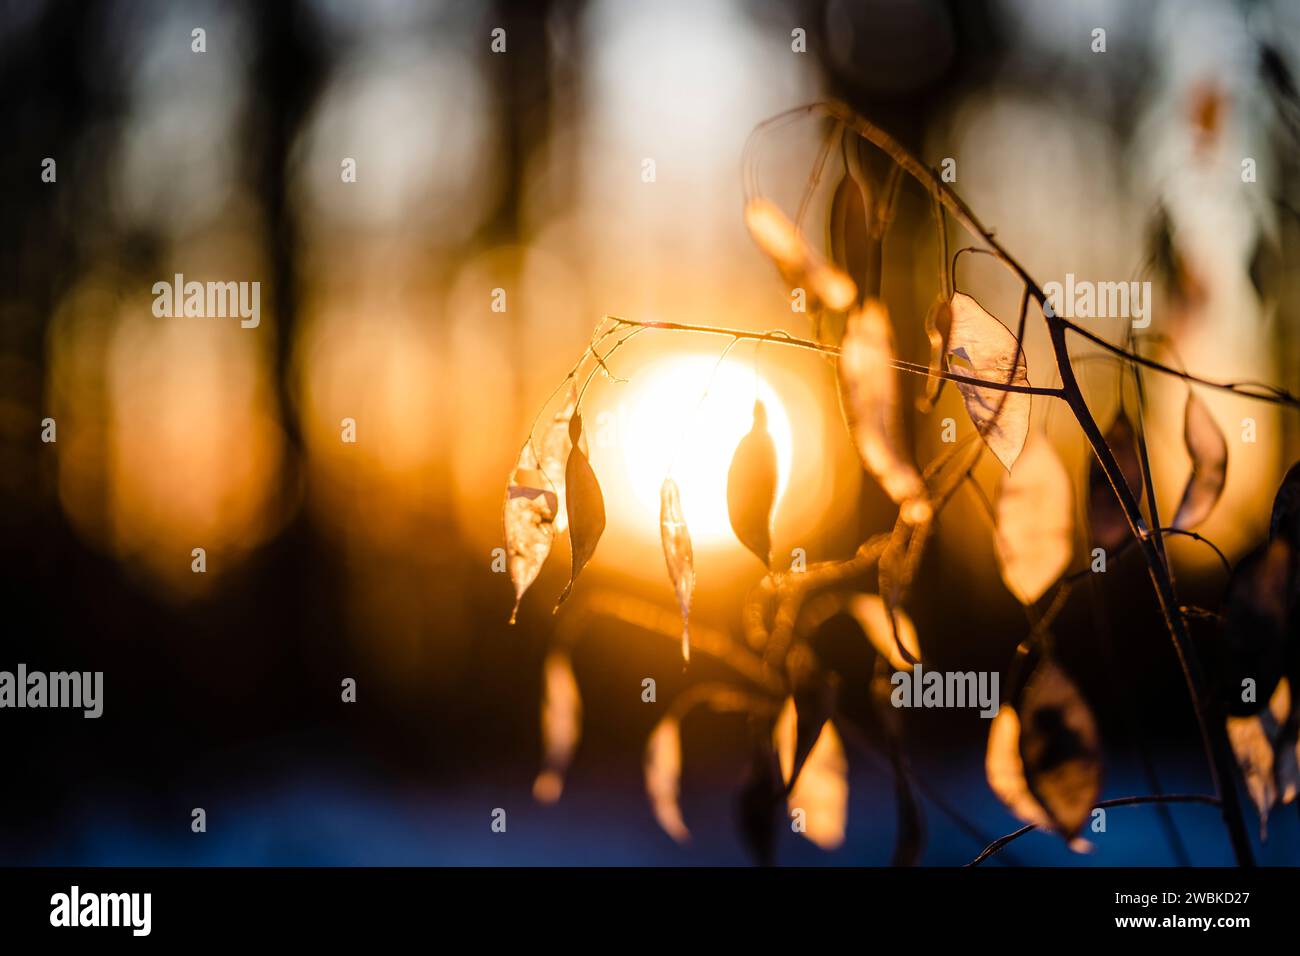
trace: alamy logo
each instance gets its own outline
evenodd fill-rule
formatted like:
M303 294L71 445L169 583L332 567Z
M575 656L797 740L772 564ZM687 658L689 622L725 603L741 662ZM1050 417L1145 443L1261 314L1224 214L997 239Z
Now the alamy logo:
M999 672L956 672L924 671L919 662L912 671L896 671L890 679L895 688L891 693L891 704L897 708L980 708L980 717L993 718L999 712Z
M148 936L151 931L151 893L81 893L77 885L73 885L68 893L56 893L51 898L50 925L56 927L131 927L134 936Z
M19 663L15 672L0 671L0 708L61 708L84 709L84 718L99 718L103 710L102 684L103 672L52 672L28 671L25 664Z
M217 318L238 317L242 328L257 328L260 323L260 281L201 282L184 280L183 274L177 272L172 283L160 281L151 286L154 297L152 312L157 317L200 317Z
M1065 318L1129 318L1134 328L1143 329L1151 324L1151 281L1107 282L1098 283L1085 280L1077 281L1073 273L1067 273L1064 284L1057 282L1046 283L1043 288L1051 314Z

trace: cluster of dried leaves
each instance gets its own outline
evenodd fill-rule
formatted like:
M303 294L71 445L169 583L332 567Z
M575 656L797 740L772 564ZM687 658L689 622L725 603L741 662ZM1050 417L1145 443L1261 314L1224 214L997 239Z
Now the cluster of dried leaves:
M1244 557L1235 567L1227 587L1216 660L1229 740L1260 818L1261 837L1265 836L1268 814L1277 802L1292 803L1300 789L1300 705L1293 691L1300 686L1300 463L1291 467L1276 495L1271 515L1269 540Z
M810 637L832 617L845 614L860 625L877 674L870 689L875 736L894 774L900 824L894 863L913 863L922 849L920 810L902 744L899 714L889 704L890 676L918 664L923 649L905 607L936 519L988 449L1003 467L989 506L999 570L1008 590L1026 607L1031 629L1009 670L1001 709L990 725L986 758L988 784L1015 817L1058 834L1078 851L1089 847L1080 835L1101 792L1102 756L1096 719L1053 652L1049 624L1067 593L1078 537L1112 552L1142 532L1096 462L1087 480L1088 528L1076 531L1072 478L1042 429L1031 431L1032 389L1022 344L1028 283L1016 333L946 279L924 323L932 351L921 409L930 410L944 381L954 381L979 441L960 441L918 468L902 416L904 393L891 318L877 291L879 253L898 189L898 164L873 180L861 159L859 137L837 122L827 140L839 137L846 163L831 209L830 255L817 251L800 227L765 197L751 196L744 211L749 232L788 282L809 292L813 327L835 367L844 421L862 464L899 509L893 530L866 541L851 558L787 571L772 566L772 528L778 465L763 403L755 404L752 428L733 451L726 498L734 534L766 569L741 609L745 643L710 631L710 650L748 678L745 687L698 685L672 705L650 734L644 755L645 786L656 821L676 841L690 838L680 805L682 721L697 704L748 717L753 755L737 801L741 831L759 861L772 860L780 820L802 813L803 836L827 850L843 843L848 808L848 767L838 722L839 677L819 662ZM1277 799L1294 800L1297 788L1297 711L1289 702L1300 654L1300 470L1293 468L1274 505L1272 539L1238 565L1229 584L1219 649L1223 696L1248 678L1258 682L1258 705L1228 702L1228 733L1262 818ZM510 477L504 508L509 569L518 605L549 554L555 534L568 528L573 563L562 604L594 551L605 525L604 498L584 449L579 391L571 374L567 395L539 437L530 436ZM1225 485L1228 454L1223 432L1189 385L1183 436L1192 467L1169 531L1188 531L1209 517ZM534 790L539 800L557 800L580 734L580 697L566 651L556 650L546 658L542 718L545 760ZM690 605L696 582L690 535L676 484L666 476L661 491L660 531L668 576L679 607L682 657L690 659ZM1122 407L1104 436L1139 504L1147 490L1144 436Z

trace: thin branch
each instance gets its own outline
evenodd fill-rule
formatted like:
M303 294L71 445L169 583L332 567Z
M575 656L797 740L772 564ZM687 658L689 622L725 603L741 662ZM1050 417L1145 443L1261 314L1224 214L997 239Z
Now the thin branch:
M1220 807L1222 802L1217 798L1209 795L1191 794L1168 794L1166 795L1149 795L1125 797L1102 801L1096 804L1096 808L1105 809L1124 806L1148 804L1199 804ZM1033 824L1029 824L992 842L973 860L965 866L970 867L977 866L1015 840L1038 828Z
M1066 319L1056 318L1070 331L1121 358L1161 373L1209 388L1236 394L1242 397L1278 405L1300 408L1300 399L1281 387L1255 382L1217 382L1180 370L1127 350Z
M638 321L611 315L605 317L621 326L634 327L638 330L654 329L726 336L739 340L767 341L773 343L838 356L841 350L836 346L791 336L779 330L762 333L721 327L696 325L662 321ZM889 363L896 370L938 378L991 390L1062 398L1062 389L1006 383L939 370L932 370L925 366L900 360L894 360ZM617 342L615 347L625 341L626 337Z

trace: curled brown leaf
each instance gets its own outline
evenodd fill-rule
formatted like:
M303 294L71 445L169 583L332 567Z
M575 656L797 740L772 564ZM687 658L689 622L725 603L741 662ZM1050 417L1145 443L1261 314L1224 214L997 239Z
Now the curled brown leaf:
M918 400L918 407L921 412L928 413L934 406L945 383L944 379L937 374L943 370L946 359L951 328L951 313L947 297L940 294L927 312L924 324L924 328L930 347L929 375L926 380L924 397Z
M1089 520L1093 541L1108 551L1116 548L1126 540L1131 532L1125 513L1100 463L1094 458L1090 465L1089 480ZM1104 437L1135 500L1140 503L1143 497L1144 487L1135 431L1126 413L1121 409L1105 432Z
M1191 461L1192 470L1172 524L1177 529L1191 529L1207 519L1220 498L1225 485L1228 460L1228 449L1224 435L1205 403L1189 390L1185 413L1184 438Z

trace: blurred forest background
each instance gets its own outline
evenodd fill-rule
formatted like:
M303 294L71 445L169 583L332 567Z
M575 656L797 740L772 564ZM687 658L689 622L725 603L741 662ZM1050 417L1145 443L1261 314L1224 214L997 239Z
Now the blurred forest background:
M1198 374L1296 385L1300 103L1290 79L1300 59L1300 7L1287 3L976 0L538 0L534 2L7 0L0 1L0 218L0 531L4 588L2 668L104 670L105 716L17 710L0 714L6 785L0 793L0 863L682 864L747 862L730 810L747 749L741 720L702 714L686 727L682 806L697 839L680 849L656 827L641 788L644 737L677 690L727 673L702 654L683 672L675 642L617 622L591 620L573 656L585 710L584 736L561 801L535 804L541 671L568 556L558 549L510 628L510 581L491 571L505 481L533 415L579 354L601 314L800 332L781 281L743 231L740 153L756 122L820 96L841 98L933 164L956 158L956 189L1040 281L1151 279L1157 292L1152 331ZM1137 742L1145 742L1167 791L1208 792L1190 708L1139 557L1131 555L1062 612L1060 653L1103 723L1107 798L1148 791ZM861 477L824 364L764 348L758 364L792 424L789 472L777 519L777 549L806 548L809 560L843 556L893 519L886 497ZM1023 612L999 581L986 525L970 499L946 513L911 609L929 667L1002 671L1026 631ZM594 449L611 526L579 588L673 611L655 520L621 449L638 367L679 354L715 357L724 341L647 336L621 353L615 371L632 382L593 388L614 437ZM1237 556L1264 534L1273 488L1297 450L1296 416L1216 395L1211 408L1231 439L1242 416L1258 418L1259 443L1231 442L1228 492L1206 534ZM1019 840L1010 858L1032 863L1148 864L1231 859L1215 810L1175 808L1176 841L1150 807L1114 811L1094 856L1078 858L1047 836ZM991 838L1017 828L983 781L986 724L972 711L904 713L916 771ZM893 841L893 786L880 758L852 749L848 842L830 855L787 834L779 859L802 864L887 863ZM907 194L887 257L900 354L926 360L921 318L933 293L935 240L925 199ZM150 287L180 271L189 279L261 281L262 323L153 317ZM758 567L726 534L699 542L696 621L730 630ZM1154 385L1149 412L1159 489L1175 497L1185 475L1181 384ZM1185 602L1217 607L1224 578L1195 542L1173 542ZM928 864L965 863L983 846L927 802ZM992 264L965 257L957 281L1006 321L1018 294ZM763 166L773 193L796 198L811 165L811 139ZM1288 806L1271 823L1263 863L1300 861L1300 821ZM1107 421L1120 394L1113 367L1082 363L1096 415ZM830 637L847 688L866 688L860 636ZM1081 480L1084 451L1059 412L1046 425ZM1030 379L1049 384L1046 342L1028 340ZM934 453L937 430L916 427L921 461ZM1091 327L1118 342L1124 326L1102 318ZM208 833L189 832L193 807L206 808ZM645 676L657 678L659 705L640 700ZM507 834L488 829L495 807L509 812ZM340 442L340 420L356 419L358 442ZM206 548L207 574L191 573L193 547ZM357 703L340 702L344 677L358 680ZM969 427L951 390L940 409ZM57 421L57 443L39 441L44 417ZM1257 181L1241 182L1242 158L1257 160ZM342 159L357 160L357 182L341 182ZM57 160L57 182L41 182L43 158ZM1106 28L1106 53L1091 51L1093 28ZM489 49L495 27L506 30L507 53ZM206 53L191 52L193 28L206 30ZM807 53L792 51L793 29L806 30Z

